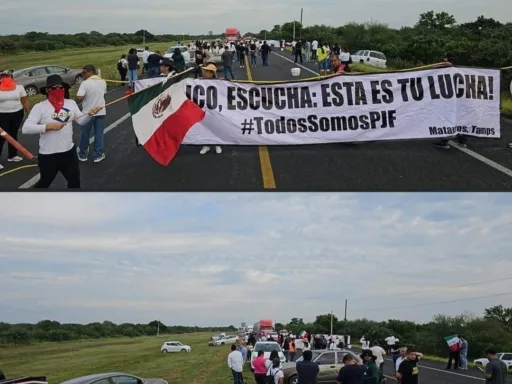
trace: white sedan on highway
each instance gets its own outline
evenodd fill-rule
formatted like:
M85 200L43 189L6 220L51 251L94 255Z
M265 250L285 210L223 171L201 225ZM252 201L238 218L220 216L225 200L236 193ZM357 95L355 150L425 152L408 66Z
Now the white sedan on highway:
M176 341L167 341L169 342L164 342L162 346L161 347L161 353L182 352L191 352L191 347L180 342Z

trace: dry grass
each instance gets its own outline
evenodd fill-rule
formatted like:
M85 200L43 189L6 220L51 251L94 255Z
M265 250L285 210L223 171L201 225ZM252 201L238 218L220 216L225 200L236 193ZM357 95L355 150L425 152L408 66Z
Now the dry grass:
M115 372L117 371L136 375L147 378L162 378L173 384L183 383L190 384L225 384L232 381L231 372L227 366L226 361L231 346L208 347L207 344L212 334L204 333L177 335L163 335L155 337L108 339L59 343L46 343L35 345L0 348L1 367L8 378L25 375L46 375L52 384L57 384L72 378L95 373ZM165 355L159 352L163 341L178 340L193 347L191 353L172 353ZM255 384L251 373L248 368L244 374L249 384Z

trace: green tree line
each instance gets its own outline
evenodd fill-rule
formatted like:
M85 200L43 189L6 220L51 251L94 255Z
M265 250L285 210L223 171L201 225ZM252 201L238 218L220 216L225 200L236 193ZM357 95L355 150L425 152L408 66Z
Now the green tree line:
M156 35L144 30L140 30L132 34L124 33L111 33L105 34L95 31L73 34L51 34L43 32L29 32L22 35L14 35L0 36L0 54L12 54L27 51L48 51L64 49L94 47L136 45L141 47L144 41L147 44L158 42L185 41L221 38L225 35L216 36L196 35L176 35L172 34Z
M505 308L501 305L486 309L483 316L479 317L468 315L461 315L452 317L443 315L436 315L429 323L419 324L414 322L395 319L380 322L364 319L350 320L346 322L333 315L333 334L345 335L345 330L351 337L351 342L358 343L362 335L371 340L379 340L383 342L386 337L392 334L399 339L402 346L413 346L425 354L436 356L448 356L448 350L444 337L454 334L463 334L469 343L468 358L472 359L482 357L486 348L493 346L504 352L512 350L512 308ZM330 334L331 314L317 315L314 322L306 323L300 318L292 318L288 324L276 323L276 330L284 329L296 333L306 330L312 333Z
M22 323L18 324L11 324L0 322L0 345L27 344L41 342L58 342L85 339L93 339L125 337L154 336L158 334L179 334L201 332L210 332L214 333L223 332L232 332L238 329L232 325L225 327L168 326L159 321L155 320L147 324L136 324L128 323L118 324L108 321L85 324L67 324L49 320L46 320L33 324Z

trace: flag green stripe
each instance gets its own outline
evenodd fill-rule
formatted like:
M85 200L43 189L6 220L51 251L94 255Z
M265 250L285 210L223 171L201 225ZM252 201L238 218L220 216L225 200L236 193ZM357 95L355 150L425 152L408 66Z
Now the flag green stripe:
M173 78L163 84L159 83L145 89L134 94L128 100L128 104L131 116L137 114L141 109L160 95L164 91L171 87L172 85L190 77L191 72L187 72Z

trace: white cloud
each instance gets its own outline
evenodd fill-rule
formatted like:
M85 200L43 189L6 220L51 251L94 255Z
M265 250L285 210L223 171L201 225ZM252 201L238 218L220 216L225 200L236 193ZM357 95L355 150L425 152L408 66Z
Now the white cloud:
M365 316L380 320L393 317L427 322L437 312L454 314L468 310L476 313L493 304L512 305L512 296L460 302L453 304L386 310L390 308L477 297L510 291L510 279L476 285L481 281L511 277L510 241L512 196L504 194L226 194L10 194L11 206L0 214L0 219L10 224L0 233L0 303L6 310L7 321L36 321L51 315L62 321L148 321L159 317L164 323L201 324L222 324L256 320L267 317L286 321L293 317L311 319L317 314L334 310L342 314L344 298L349 300L349 316Z

